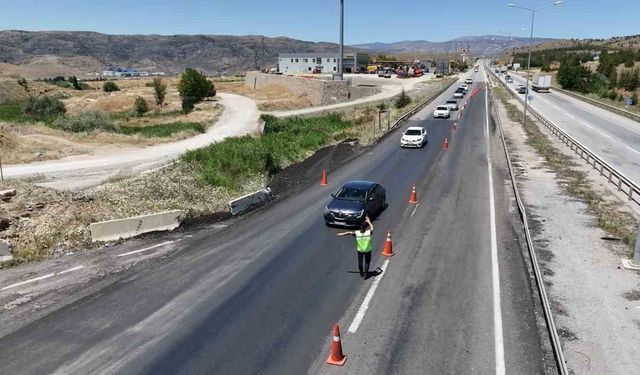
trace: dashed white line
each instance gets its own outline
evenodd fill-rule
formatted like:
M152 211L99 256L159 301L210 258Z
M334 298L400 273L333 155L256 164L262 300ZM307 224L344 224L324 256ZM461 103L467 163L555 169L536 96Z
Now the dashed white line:
M142 252L156 248L175 242L175 240L171 240L173 241L166 241L162 243L151 246L141 249L125 253L117 255L119 256L117 257L121 257L130 255Z
M576 117L568 113L566 115L572 119L576 120Z
M27 280L0 288L0 291L2 291L10 289L30 283L31 283L46 279L54 276L63 274L71 272L84 268L84 266L78 266L60 272L56 272L52 273L42 276Z
M349 327L348 332L352 333L356 333L358 329L364 318L366 311L368 310L369 304L378 286L380 281L384 275L387 267L389 263L389 259L386 259L383 264L380 268L381 272L379 276L375 278L364 300L358 310L350 326Z
M419 202L414 208L410 216L412 217L414 216L419 205Z
M504 343L501 310L501 303L498 256L497 253L497 245L496 224L493 185L492 170L492 165L490 155L489 111L488 102L488 88L485 87L486 91L485 99L486 123L486 139L489 187L490 224L491 244L492 277L493 293L494 334L495 358L496 375L505 375ZM485 71L485 80L487 79Z
M638 151L633 148L629 146L625 146L626 148L635 153L640 155L640 151Z

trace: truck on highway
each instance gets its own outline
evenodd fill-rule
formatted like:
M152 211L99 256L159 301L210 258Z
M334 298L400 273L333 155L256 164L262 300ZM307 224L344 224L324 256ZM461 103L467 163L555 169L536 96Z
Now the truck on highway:
M538 92L548 92L550 91L551 81L551 75L547 74L535 74L532 80L532 90Z

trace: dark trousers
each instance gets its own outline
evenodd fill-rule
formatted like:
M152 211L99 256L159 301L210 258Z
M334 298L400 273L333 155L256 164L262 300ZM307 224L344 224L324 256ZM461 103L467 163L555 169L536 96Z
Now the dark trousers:
M364 253L360 252L356 252L358 253L358 266L360 274L367 273L369 272L369 270L371 259L371 252ZM364 259L364 272L363 269L363 257Z

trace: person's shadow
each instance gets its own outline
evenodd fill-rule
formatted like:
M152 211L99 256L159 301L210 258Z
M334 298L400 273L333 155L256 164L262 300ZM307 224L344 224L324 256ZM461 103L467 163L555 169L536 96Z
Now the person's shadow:
M369 272L365 280L367 280L370 278L376 277L382 274L383 271L382 271L380 267L379 267L374 270L370 271ZM349 273L359 274L359 271L355 270L357 271L346 271Z

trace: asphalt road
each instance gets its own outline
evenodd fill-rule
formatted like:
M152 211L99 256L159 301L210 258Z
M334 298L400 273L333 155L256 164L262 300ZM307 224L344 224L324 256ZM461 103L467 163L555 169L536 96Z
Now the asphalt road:
M506 373L533 374L543 373L544 353L526 260L518 243L504 178L498 146L488 149L496 139L491 126L487 138L483 89L472 100L453 136L450 121L431 119L431 112L439 100L412 118L406 126L421 125L428 129L430 142L423 150L399 149L399 132L386 138L367 153L329 174L329 188L315 186L259 211L214 234L206 230L193 231L180 242L180 249L162 258L152 259L119 274L105 276L98 288L42 318L0 338L0 374L80 373L219 374L295 374L335 371L322 364L333 322L343 323L345 350L349 356L345 373L424 373L426 368L434 368L433 373L498 373L496 365L502 361L495 348L503 347ZM390 260L370 309L355 335L345 331L374 278L364 281L358 276L353 239L335 237L337 230L323 225L322 210L331 192L350 179L369 179L381 182L386 188L389 207L375 222L374 245L381 250L387 229L393 231L398 254ZM412 184L418 185L419 207L406 204ZM495 239L491 234L490 191L495 195ZM489 186L488 154L493 161L493 191ZM441 146L444 137L450 137L450 148L445 151ZM383 262L375 249L372 263L378 266ZM441 102L449 98L454 88L443 95Z
M580 100L558 92L552 89L550 93L542 93L530 92L533 97L531 106L573 137L635 182L640 184L640 126L638 122L584 102ZM508 85L513 88L519 84L525 84L525 78L512 74L514 82ZM504 74L500 78L504 80Z

